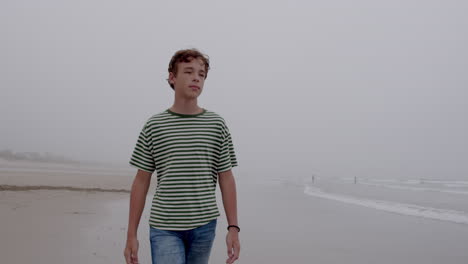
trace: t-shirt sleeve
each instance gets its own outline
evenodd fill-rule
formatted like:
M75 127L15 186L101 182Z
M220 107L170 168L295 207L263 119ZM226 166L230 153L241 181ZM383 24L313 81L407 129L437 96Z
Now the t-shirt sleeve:
M155 165L153 157L151 151L149 140L147 133L147 128L146 123L139 136L135 147L129 163L138 169L153 173L155 170Z
M222 172L227 171L238 165L238 164L231 135L229 130L225 123L223 121L222 130L222 134L223 138L220 155L218 165L218 173Z

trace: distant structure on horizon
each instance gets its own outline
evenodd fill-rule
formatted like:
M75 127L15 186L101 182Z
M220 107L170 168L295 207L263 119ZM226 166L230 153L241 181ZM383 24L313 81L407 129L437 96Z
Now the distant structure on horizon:
M46 152L47 153L29 152L14 152L11 150L8 149L0 151L0 158L10 161L24 161L47 162L59 163L72 164L78 164L81 162L74 160L70 159L63 156L50 153Z

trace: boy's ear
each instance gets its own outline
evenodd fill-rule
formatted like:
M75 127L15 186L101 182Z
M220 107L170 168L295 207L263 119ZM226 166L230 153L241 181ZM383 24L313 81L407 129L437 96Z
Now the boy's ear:
M170 83L170 84L174 84L174 81L175 77L174 73L170 72L169 75L168 79Z

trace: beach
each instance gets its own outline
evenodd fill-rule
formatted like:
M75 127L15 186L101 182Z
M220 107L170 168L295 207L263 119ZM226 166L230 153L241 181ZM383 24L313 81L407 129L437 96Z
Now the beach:
M448 193L444 203L438 202L446 190L436 186L417 191L410 192L405 196L401 194L403 183L397 188L373 186L361 184L357 190L352 184L321 185L319 181L313 184L307 181L272 178L268 180L247 178L239 173L237 177L241 248L241 255L237 263L422 263L466 263L468 259L468 224L455 222L468 214L462 202L466 197L463 186L458 188L456 193ZM135 170L131 168L91 168L29 163L18 163L2 161L0 169L0 209L1 214L0 237L0 253L3 263L124 263L123 255L127 228L129 191ZM225 237L227 226L218 190L218 204L221 213L210 263L224 263L226 258ZM150 255L148 235L148 213L155 180L153 182L139 229L140 263L150 263ZM408 209L417 204L418 215L410 215ZM430 218L438 214L448 216L444 219ZM420 198L421 193L428 197ZM418 203L422 199L427 203ZM430 197L435 197L432 203Z

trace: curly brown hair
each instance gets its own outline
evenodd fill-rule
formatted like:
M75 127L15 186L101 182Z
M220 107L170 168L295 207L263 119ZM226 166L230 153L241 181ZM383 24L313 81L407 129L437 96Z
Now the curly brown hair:
M194 59L201 59L204 64L205 68L205 79L207 78L209 69L210 69L209 64L209 57L196 49L183 49L185 50L180 50L175 53L171 59L169 64L168 71L170 74L171 72L175 75L177 74L178 68L178 64L182 62L191 62L193 58ZM172 89L174 89L174 85L169 82L169 78L167 80Z

